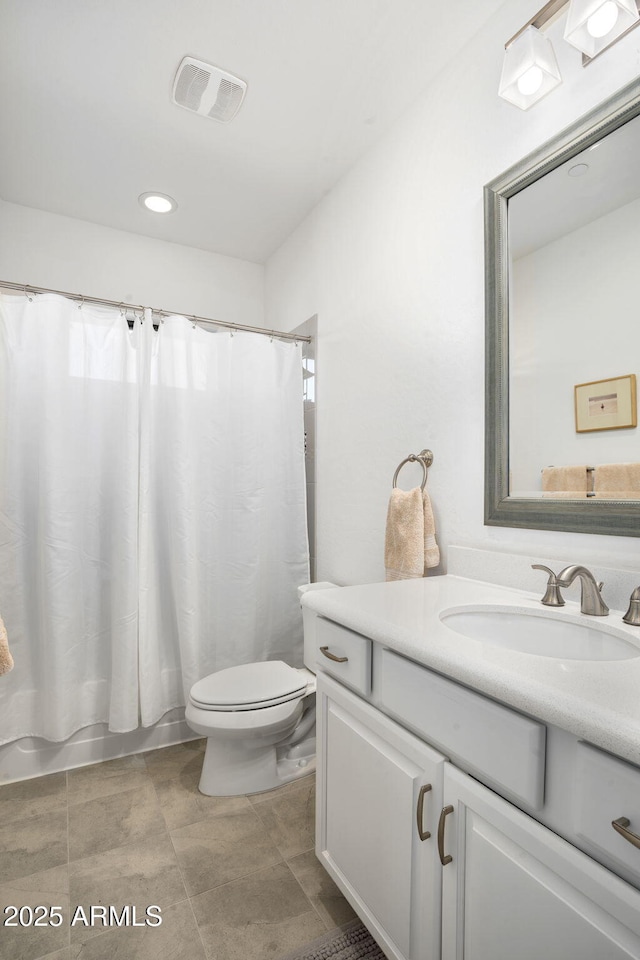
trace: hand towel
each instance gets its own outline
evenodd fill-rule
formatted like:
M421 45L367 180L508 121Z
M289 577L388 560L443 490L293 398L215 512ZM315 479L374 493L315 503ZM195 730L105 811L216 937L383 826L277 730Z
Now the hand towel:
M594 474L594 487L596 498L607 499L640 499L640 463L632 462L630 463L620 463L597 465Z
M406 491L396 488L392 489L388 507L385 537L385 558L386 580L390 581L423 577L424 573L426 543L425 538L424 507L422 490L418 487Z
M424 561L425 575L427 569L438 566L440 559L440 554L435 535L435 522L430 498L425 488L423 492L424 537Z
M6 628L1 618L0 619L0 676L10 671L14 665L13 659L9 650Z
M553 466L546 467L542 471L542 491L547 492L561 492L567 494L578 492L586 496L587 488L587 469L586 465L557 467Z

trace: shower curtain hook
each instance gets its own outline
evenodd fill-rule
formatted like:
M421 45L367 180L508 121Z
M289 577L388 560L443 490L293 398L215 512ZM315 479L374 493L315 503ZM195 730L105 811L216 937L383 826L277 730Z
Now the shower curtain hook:
M192 315L192 327L195 331L197 325L196 316L194 315Z
M82 307L83 309L85 299L83 295L81 298L81 302L78 305L78 310L82 310Z
M33 302L34 297L29 296L27 285L24 285L24 292L25 296L29 302Z

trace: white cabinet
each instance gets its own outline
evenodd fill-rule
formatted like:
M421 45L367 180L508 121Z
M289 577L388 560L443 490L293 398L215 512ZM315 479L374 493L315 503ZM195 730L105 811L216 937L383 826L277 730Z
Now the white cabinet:
M398 960L436 960L440 957L441 867L437 854L436 833L441 806L444 757L333 680L319 672L317 688L318 708L318 790L316 851L322 863L389 956Z
M627 960L640 957L640 893L561 838L454 767L446 763L444 782L444 805L453 807L444 824L443 850L453 858L443 869L443 909L442 960Z
M473 731L469 716L482 728L486 711L470 712L467 695L456 695L450 734L445 721L450 712L444 700L437 716L424 724L440 731L437 738L442 754L428 744L429 730L420 726L433 707L440 688L424 683L425 668L406 660L401 671L374 644L370 703L319 669L317 680L318 720L318 764L316 854L391 960L640 960L640 890L606 868L539 821L546 816L540 779L544 782L544 739L533 720L523 726L516 713L507 718L508 745L517 733L520 752L513 772L494 769L489 784L517 779L503 787L510 796L523 794L524 782L536 820L459 768L464 763ZM596 848L606 847L612 862L634 867L625 842L602 818L604 808L632 819L638 815L635 779L615 761L577 743L576 761L565 781L567 815L580 826L574 833ZM582 791L607 790L606 783L615 788L608 804L578 803ZM492 751L503 749L503 722L493 732ZM328 652L349 656L338 645L334 635ZM474 751L467 768L476 776L478 751Z

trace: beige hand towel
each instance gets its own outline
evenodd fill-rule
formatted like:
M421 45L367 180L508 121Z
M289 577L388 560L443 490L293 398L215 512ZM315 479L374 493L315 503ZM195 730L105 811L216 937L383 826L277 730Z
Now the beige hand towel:
M427 569L438 566L440 559L440 554L438 545L435 536L435 522L430 498L425 488L423 492L424 534L424 566L426 575Z
M547 492L560 492L564 493L579 492L586 496L587 489L587 464L583 465L558 467L552 466L542 469L542 491Z
M640 463L632 462L630 463L620 463L597 465L594 474L594 488L597 498L622 499L640 499Z
M422 577L424 573L425 553L425 533L423 495L420 486L407 491L396 488L392 489L388 507L385 538L385 564L387 581L416 578Z
M13 659L9 650L7 635L5 625L0 617L0 676L10 671L14 665Z

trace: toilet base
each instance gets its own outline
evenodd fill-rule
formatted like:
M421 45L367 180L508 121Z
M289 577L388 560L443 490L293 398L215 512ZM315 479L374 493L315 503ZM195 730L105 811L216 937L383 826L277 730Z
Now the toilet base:
M315 752L315 737L310 737L306 740L292 745L257 745L253 742L226 741L208 737L199 785L200 792L210 797L239 796L265 792L314 772L316 763Z

